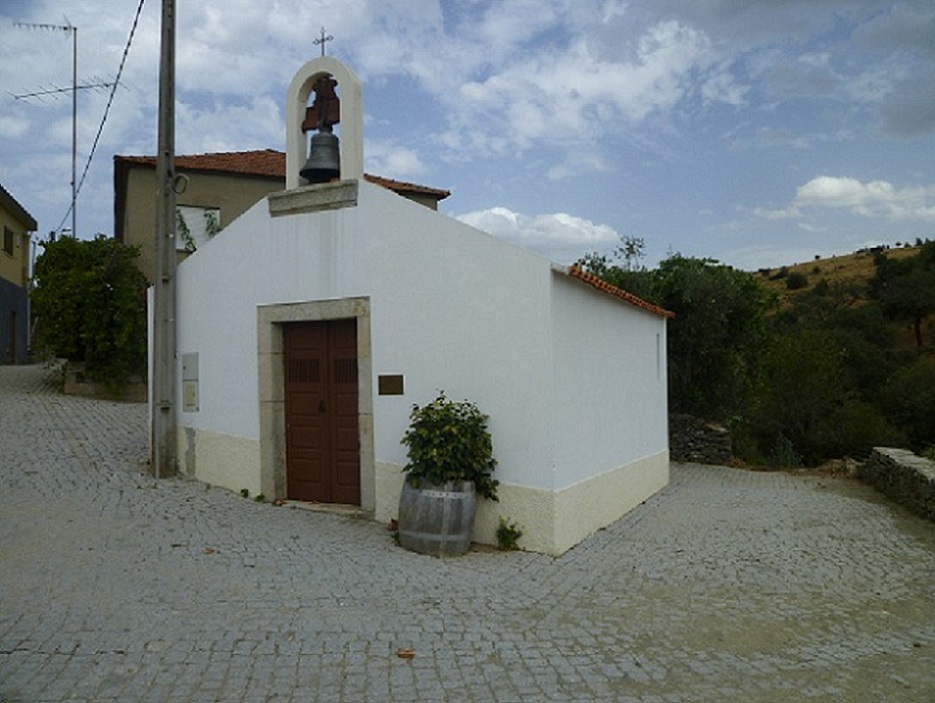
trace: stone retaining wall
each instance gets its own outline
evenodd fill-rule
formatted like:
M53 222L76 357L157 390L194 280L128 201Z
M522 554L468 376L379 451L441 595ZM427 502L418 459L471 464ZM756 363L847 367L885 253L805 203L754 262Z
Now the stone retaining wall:
M118 388L110 388L105 384L96 382L85 375L85 365L80 362L67 362L64 367L63 376L63 393L69 395L137 403L146 402L148 398L146 382L138 377L134 377Z
M858 478L877 489L895 501L905 506L917 514L935 523L935 463L927 459L918 456L907 450L877 447L873 450L869 458L861 464L858 470Z
M670 460L682 463L686 462L707 464L730 465L732 458L732 444L730 431L721 425L688 415L680 414L669 414Z

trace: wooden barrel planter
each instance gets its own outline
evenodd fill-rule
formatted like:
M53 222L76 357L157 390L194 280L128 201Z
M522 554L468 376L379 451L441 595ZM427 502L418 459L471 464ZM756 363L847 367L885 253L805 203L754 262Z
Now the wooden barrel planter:
M451 481L441 485L435 485L422 481L418 488L411 486L408 478L404 483L399 503L398 524L399 545L411 551L441 557L451 557L463 555L470 547L476 504L474 484L470 481Z

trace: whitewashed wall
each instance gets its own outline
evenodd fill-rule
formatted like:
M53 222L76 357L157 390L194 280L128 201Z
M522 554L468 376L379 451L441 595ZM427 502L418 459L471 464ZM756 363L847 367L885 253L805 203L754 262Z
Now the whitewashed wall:
M271 218L264 199L178 267L178 353L199 353L199 412L179 412L179 426L198 432L198 444L214 453L213 461L198 457L199 477L237 489L241 485L255 491L259 485L259 445L257 306L356 297L369 297L375 458L378 465L405 465L405 449L400 443L413 404L425 404L442 388L452 400L470 399L488 414L505 502L479 516L480 531L493 534L497 509L508 509L539 523L532 548L558 553L622 514L619 501L605 495L612 481L626 489L628 478L615 469L638 463L643 486L630 497L638 503L667 481L665 320L554 271L549 261L366 182L360 182L357 207ZM406 380L404 396L379 396L375 385L382 374L402 374ZM599 498L607 502L606 513L580 525L578 515ZM529 489L518 494L510 485ZM565 489L564 497L547 497Z
M262 201L179 267L179 353L199 352L200 408L198 413L180 413L180 424L258 440L256 333L256 305L368 295L371 299L374 384L379 374L404 374L405 396L374 396L376 461L405 464L405 453L400 441L413 403L423 404L443 388L452 399L471 399L490 415L501 480L545 487L552 486L551 360L549 307L550 267L546 260L367 183L361 183L358 207L270 219Z
M667 389L665 351L665 319L600 291L577 279L556 274L552 297L553 333L555 368L554 379L555 460L558 476L557 489L562 489L600 473L612 470L667 450Z
M264 199L177 267L177 344L179 356L191 351L199 354L199 412L178 412L179 425L250 439L258 440L257 368L256 357L256 299L269 237L266 201ZM178 379L181 385L181 366Z

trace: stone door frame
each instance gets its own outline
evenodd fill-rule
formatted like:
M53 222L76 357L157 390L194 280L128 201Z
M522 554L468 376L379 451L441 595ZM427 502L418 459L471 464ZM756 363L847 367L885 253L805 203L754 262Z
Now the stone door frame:
M359 413L361 510L372 514L375 509L375 459L373 425L373 393L372 374L370 300L366 296L332 300L297 302L257 306L257 322L261 489L266 496L281 499L286 498L285 401L285 384L283 360L283 324L295 322L309 322L353 318L357 321L358 401Z

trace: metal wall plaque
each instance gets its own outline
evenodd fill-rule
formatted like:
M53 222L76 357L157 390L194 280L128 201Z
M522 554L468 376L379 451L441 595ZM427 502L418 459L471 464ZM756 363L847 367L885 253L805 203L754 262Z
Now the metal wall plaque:
M404 376L400 374L398 375L378 375L378 395L404 395Z

